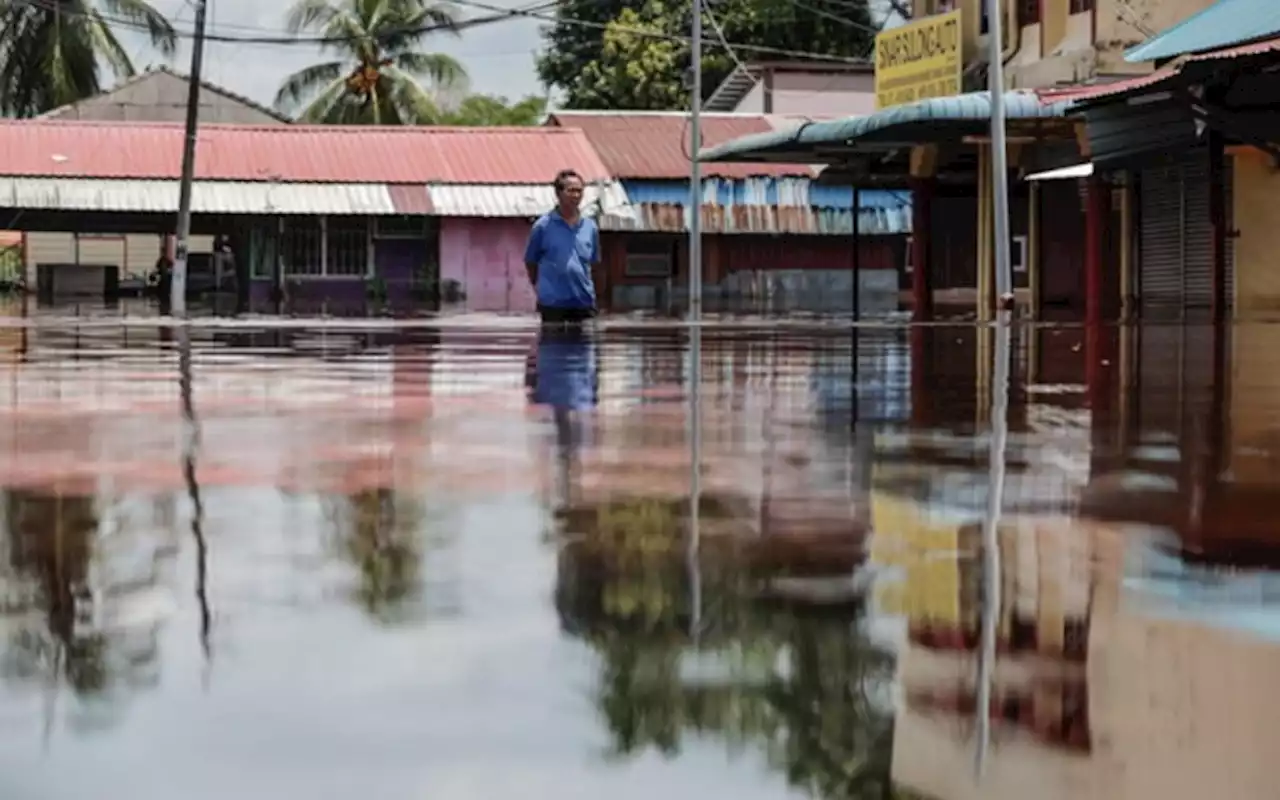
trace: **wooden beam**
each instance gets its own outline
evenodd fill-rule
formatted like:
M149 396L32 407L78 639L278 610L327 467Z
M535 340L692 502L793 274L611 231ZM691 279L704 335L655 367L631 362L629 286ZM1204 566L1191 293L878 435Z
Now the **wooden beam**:
M912 147L910 154L910 176L917 178L927 178L936 176L938 164L938 147L932 144Z
M1041 137L1022 135L1012 135L1006 137L1006 141L1011 145L1016 144L1029 144L1039 142ZM990 145L992 141L991 137L987 135L971 135L963 137L962 141L966 144Z

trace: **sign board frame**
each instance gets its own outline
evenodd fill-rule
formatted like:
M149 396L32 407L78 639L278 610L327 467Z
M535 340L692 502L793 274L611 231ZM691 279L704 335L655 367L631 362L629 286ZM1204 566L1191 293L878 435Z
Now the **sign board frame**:
M961 93L963 66L963 29L960 9L947 13L924 18L878 33L875 42L875 90L877 111L930 98L955 96Z

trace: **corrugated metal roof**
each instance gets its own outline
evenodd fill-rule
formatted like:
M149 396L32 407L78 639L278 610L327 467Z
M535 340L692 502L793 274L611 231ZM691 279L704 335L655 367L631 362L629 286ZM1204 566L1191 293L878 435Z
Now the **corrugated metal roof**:
M1160 60L1186 54L1203 52L1274 36L1280 34L1280 3L1275 0L1217 0L1219 1L1125 52L1125 60L1134 63Z
M1071 105L1085 101L1116 95L1124 94L1156 85L1176 74L1176 69L1166 68L1147 75L1107 82L1071 86L1053 87L1035 90L1042 102L1050 104L1059 103Z
M560 169L574 168L589 182L611 177L582 131L547 127L483 128L276 125L272 126L201 125L197 149L196 176L205 180L356 183L402 183L549 184ZM0 175L82 178L175 179L180 172L183 126L165 123L102 123L55 120L0 121Z
M558 112L549 117L548 124L582 130L612 174L619 178L679 179L689 175L687 114L671 112ZM719 145L745 135L775 131L775 125L763 114L721 114L709 113L702 116L702 136L704 147ZM817 174L814 167L801 164L733 165L704 165L706 176L738 178L756 175L790 175L811 177Z
M720 205L705 204L701 209L703 230L708 233L735 234L784 233L838 235L851 235L852 229L852 210L796 206ZM610 215L601 219L601 229L614 230L676 233L687 231L689 215L686 205L663 203L637 203L632 206L633 216L629 220ZM870 235L909 233L911 222L910 209L863 209L859 216L860 233Z
M1049 88L1036 91L1043 101L1065 103L1072 107L1106 98L1130 94L1147 89L1153 89L1184 73L1193 65L1216 61L1227 61L1271 54L1280 52L1280 37L1258 42L1216 50L1182 58L1171 64L1150 74L1112 82Z
M1188 57L1187 62L1199 62L1219 60L1230 60L1274 53L1280 50L1280 36L1261 41L1235 46L1195 55Z
M206 214L392 215L400 213L384 184L317 184L307 185L249 182L219 182L199 181L193 186L192 207L194 212ZM92 212L176 213L178 204L178 181L0 177L0 208Z
M828 186L807 178L771 178L762 176L744 179L709 179L704 182L703 201L722 205L744 204L772 206L777 205L806 206L850 210L853 206L853 189L849 186ZM629 200L634 204L652 203L682 205L687 204L689 197L688 181L662 180L627 180L622 182ZM861 190L858 203L862 209L897 208L910 205L910 194L888 190Z
M450 185L428 185L428 190L434 215L460 217L538 217L556 206L554 190L549 184L511 185ZM616 215L626 219L631 214L626 194L621 184L615 181L608 181L598 184L589 184L584 194L583 206L591 216L600 213Z
M866 116L806 124L795 130L752 134L703 151L702 158L709 161L730 161L760 156L771 151L784 152L791 158L795 152L813 151L817 146L843 144L870 137L880 141L887 141L886 134L907 126L930 125L944 125L948 123L979 123L990 120L991 108L989 93L984 91L943 98L932 98L888 109ZM1062 118L1066 110L1066 103L1042 103L1034 92L1018 90L1005 93L1006 118L1012 121Z

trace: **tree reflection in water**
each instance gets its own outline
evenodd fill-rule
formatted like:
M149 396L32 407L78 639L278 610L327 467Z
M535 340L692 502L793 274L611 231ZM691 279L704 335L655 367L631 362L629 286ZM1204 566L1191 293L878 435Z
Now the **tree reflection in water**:
M652 748L668 756L678 755L685 735L716 736L734 752L760 748L774 767L785 772L790 783L817 798L905 798L889 785L894 712L888 697L894 667L892 655L874 646L862 631L861 607L790 609L758 600L766 576L728 543L706 548L701 562L704 628L696 643L690 636L690 581L684 562L684 516L675 505L639 500L599 509L595 520L577 520L574 541L561 550L555 603L565 630L590 642L603 661L596 703L611 734L613 757L625 757Z
M119 573L97 553L100 519L96 497L10 488L2 493L7 568L0 580L10 635L0 663L0 670L7 680L39 682L53 689L66 684L78 700L95 702L77 709L87 714L72 719L81 726L97 727L112 723L118 710L114 702L116 689L153 684L158 663L158 620L151 609L134 602L154 587L158 576L154 568L136 579Z
M344 502L332 514L337 530L340 551L358 570L358 582L352 594L358 605L372 618L385 623L404 621L422 596L422 529L426 516L420 503L412 497L391 488L382 487L361 490L343 498Z

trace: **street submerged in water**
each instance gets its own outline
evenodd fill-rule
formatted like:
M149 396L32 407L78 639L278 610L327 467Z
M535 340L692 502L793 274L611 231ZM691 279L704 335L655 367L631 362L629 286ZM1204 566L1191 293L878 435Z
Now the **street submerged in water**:
M1236 326L1224 346L1207 327L1128 328L1014 327L999 519L988 511L995 356L990 328L709 323L695 337L681 324L607 325L582 336L487 320L372 324L253 320L173 328L136 321L35 319L0 329L0 798L13 800L417 797L696 798L1094 798L1255 800L1275 794L1270 766L1280 661L1280 518L1270 506L1280 448L1280 326Z

